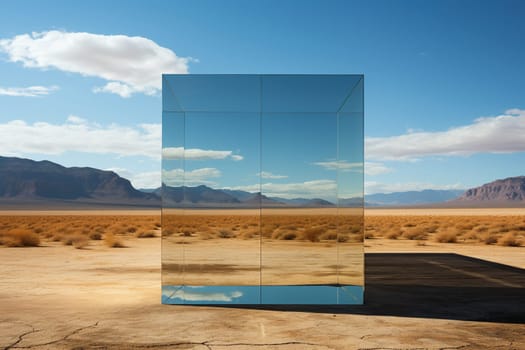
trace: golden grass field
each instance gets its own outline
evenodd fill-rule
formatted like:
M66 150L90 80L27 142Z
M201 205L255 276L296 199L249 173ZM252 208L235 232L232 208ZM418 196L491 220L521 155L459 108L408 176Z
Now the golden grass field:
M156 215L84 215L78 215L74 213L55 215L42 215L38 212L37 215L0 215L0 245L8 247L38 246L50 242L59 242L80 249L89 245L91 241L102 241L110 247L124 247L123 241L130 237L146 238L160 236L160 217Z
M259 239L260 233L264 239L318 242L361 242L363 235L363 220L357 215L337 216L334 211L308 209L296 211L290 210L269 212L261 217L255 211L195 211L188 215L165 215L163 236L178 237L182 240L235 239ZM371 239L408 240L424 246L426 241L455 244L481 244L519 247L525 245L525 215L510 208L507 216L503 208L493 211L460 209L456 210L430 210L424 211L412 210L369 210L364 221L364 238ZM120 212L104 215L98 212L83 211L75 212L42 213L18 212L11 216L9 212L0 212L0 247L38 246L50 242L60 242L80 249L94 241L103 240L110 248L125 245L125 240L131 237L146 238L160 236L161 218L154 211L132 213Z
M496 216L450 215L434 216L424 215L404 216L383 215L379 216L366 216L365 238L369 239L378 238L385 238L395 240L414 240L423 244L428 241L443 243L479 244L507 246L521 246L525 244L525 216Z

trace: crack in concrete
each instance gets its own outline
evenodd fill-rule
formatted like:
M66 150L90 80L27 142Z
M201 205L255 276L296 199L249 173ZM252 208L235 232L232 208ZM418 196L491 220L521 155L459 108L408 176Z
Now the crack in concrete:
M170 347L170 348L182 346L203 346L210 350L212 350L216 347L231 347L240 346L251 347L274 346L299 345L322 346L324 345L305 342L295 341L276 343L216 343L209 341L204 341L202 342L178 342L155 344L134 344L133 347L135 349L146 349L161 348ZM90 346L117 346L114 344L93 344Z
M12 349L16 348L17 349L30 349L36 347L51 345L67 340L70 337L81 332L81 331L98 326L98 325L100 321L97 321L97 322L91 325L90 325L76 329L70 333L63 337L59 339L44 343L36 344L25 346L15 346L21 341L19 341L13 346L5 348L4 350Z
M367 347L365 348L360 348L357 350L430 350L427 348L400 348L382 347Z
M466 344L463 344L465 345L461 345L453 347L444 347L437 349L440 350L455 350L464 348L470 345Z
M262 346L275 346L296 345L302 345L319 346L323 346L319 344L305 342L295 341L289 341L291 342L271 343L222 343L224 344L216 343L209 343L209 345L214 346L226 347L241 346L259 347Z
M20 343L24 338L26 336L30 334L37 332L41 330L36 330L33 326L29 325L25 325L32 328L30 329L32 330L23 333L19 335L17 340L13 343L5 347L4 350L8 350L16 347L16 345Z
M429 348L402 348L382 347L367 347L365 348L360 348L357 350L432 350ZM449 346L437 348L437 350L456 350L464 348L470 346L467 344L465 345L453 346ZM361 337L361 340L362 339L368 335L364 335L366 336Z

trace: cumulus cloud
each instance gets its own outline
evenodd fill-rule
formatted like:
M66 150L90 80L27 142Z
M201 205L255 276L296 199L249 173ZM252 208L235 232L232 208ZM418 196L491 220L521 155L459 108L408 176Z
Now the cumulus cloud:
M211 160L230 159L236 161L242 160L244 158L239 155L234 155L232 151L214 150L205 150L196 148L184 149L184 147L168 147L162 149L162 155L164 159L171 160L179 160L183 159L188 160Z
M471 124L452 128L446 131L430 132L414 132L396 136L376 138L372 137L367 138L365 142L365 154L368 159L408 161L427 156L448 156L469 155L479 153L512 153L525 151L525 110L511 109L501 115L493 117L485 117L477 119Z
M39 97L47 95L57 90L58 90L58 86L53 85L54 86L40 86L18 87L8 87L6 88L0 87L0 95L18 97Z
M129 180L133 186L138 189L152 189L157 188L161 186L161 172L157 171L143 172L135 173L125 168L112 167L114 168L105 168L104 170L112 171L116 173L120 176Z
M268 172L263 171L255 175L259 176L264 179L283 179L289 177L285 175L279 175Z
M373 176L378 175L389 173L393 171L393 169L384 165L383 163L377 162L365 162L365 174L369 176Z
M164 169L162 171L162 182L169 186L187 186L206 185L215 186L216 182L208 180L212 178L217 178L222 175L219 169L213 168L205 168L195 169L190 171L176 168L168 170Z
M228 188L235 190L241 190L251 192L258 192L262 190L263 194L270 197L294 198L303 197L308 197L312 198L319 197L323 198L332 194L335 198L337 187L337 183L333 180L323 180L317 180L294 183L269 183L257 184L246 186L239 186Z
M128 97L135 93L154 94L161 89L161 73L176 73L183 74L188 73L188 64L192 59L188 57L179 57L170 49L160 46L150 39L138 36L114 35L105 35L82 32L70 32L53 30L19 35L12 38L0 40L0 50L6 53L10 62L19 62L25 67L47 69L52 68L67 72L77 73L86 76L100 77L108 82L103 86L94 88L94 92L108 92L117 94L123 97Z
M429 189L434 190L454 190L463 189L466 187L462 184L438 185L430 183L417 182L397 183L383 183L371 181L365 181L365 194L384 193L388 193L410 191L420 191Z
M340 161L334 161L316 162L312 164L322 167L327 170L339 170L343 172L354 172L363 173L363 162L350 162L342 160ZM393 170L382 163L376 162L364 162L364 170L366 175L373 176L388 173Z
M333 160L335 161L330 161L318 162L312 163L315 165L321 166L327 170L340 170L345 172L349 172L353 171L358 172L362 172L363 164L362 162L350 162L343 160L337 161Z
M161 124L141 124L134 126L122 126L117 124L103 125L91 123L84 119L77 116L69 116L65 122L56 124L44 122L27 123L21 120L14 120L4 123L0 123L0 149L3 155L12 156L21 156L25 154L59 155L69 151L100 154L113 154L121 156L145 156L156 160L160 159L161 139Z

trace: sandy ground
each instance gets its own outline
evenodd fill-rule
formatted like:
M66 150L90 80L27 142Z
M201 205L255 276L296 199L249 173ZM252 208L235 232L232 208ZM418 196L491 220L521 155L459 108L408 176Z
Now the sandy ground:
M160 238L126 240L128 248L111 249L98 242L93 242L85 249L78 250L57 243L35 248L0 248L0 349L268 349L525 349L525 248L450 245L430 243L426 246L415 246L415 242L374 239L366 242L366 306L324 307L215 307L160 305ZM411 256L410 252L426 253ZM505 265L488 263L484 259Z

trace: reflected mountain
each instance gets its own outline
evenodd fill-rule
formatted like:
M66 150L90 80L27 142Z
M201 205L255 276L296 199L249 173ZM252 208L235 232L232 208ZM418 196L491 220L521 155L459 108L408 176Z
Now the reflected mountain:
M193 187L189 186L180 186L174 187L163 184L161 188L156 189L153 193L163 198L163 206L167 207L176 208L257 208L261 207L268 208L325 208L336 207L336 203L320 198L294 198L290 199L277 197L269 197L259 192L252 193L247 191L224 189L216 189L203 185ZM339 199L339 205L346 207L358 207L362 205L362 200L352 198L350 199Z

